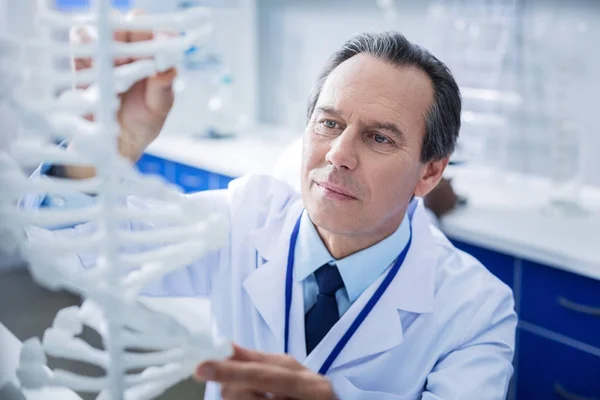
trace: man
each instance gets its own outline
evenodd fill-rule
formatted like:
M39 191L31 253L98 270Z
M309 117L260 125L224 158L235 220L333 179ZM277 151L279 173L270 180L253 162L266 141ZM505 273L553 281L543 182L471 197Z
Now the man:
M332 56L309 101L308 121L303 140L301 195L273 177L249 176L233 181L227 190L203 192L193 195L213 199L214 210L227 213L231 229L226 247L148 289L155 294L210 296L220 334L236 342L235 355L229 360L200 365L195 377L208 382L206 398L246 399L269 398L304 399L504 399L511 376L516 324L512 292L471 256L457 250L439 231L430 226L420 199L438 185L456 142L460 125L461 100L458 88L448 69L428 52L408 42L402 35L393 32L355 36ZM120 152L135 162L159 131L172 105L171 73L142 81L123 97L118 116L121 127ZM66 167L62 172L71 177L87 177L94 171Z

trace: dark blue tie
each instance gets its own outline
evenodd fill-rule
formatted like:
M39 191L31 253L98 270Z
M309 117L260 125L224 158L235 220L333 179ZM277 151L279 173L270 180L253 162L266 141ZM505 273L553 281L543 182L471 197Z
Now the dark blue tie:
M307 354L311 352L340 318L335 293L344 286L340 273L335 265L326 264L314 272L319 290L315 305L305 314L305 335Z

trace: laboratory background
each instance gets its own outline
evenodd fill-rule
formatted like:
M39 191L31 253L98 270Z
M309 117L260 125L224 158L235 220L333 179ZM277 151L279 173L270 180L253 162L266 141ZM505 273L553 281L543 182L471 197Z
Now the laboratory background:
M117 0L113 6L122 12L135 8L151 14L175 11L198 3L211 8L214 29L203 45L187 48L174 85L175 104L159 137L151 144L136 166L143 173L157 175L189 192L225 188L231 180L248 173L270 173L285 179L293 186L299 186L300 138L306 124L306 106L311 89L330 54L354 34L369 31L398 30L412 41L428 49L449 66L462 90L463 112L459 144L445 175L455 194L451 210L431 219L457 246L471 254L513 290L519 321L514 368L508 399L600 400L600 156L600 0L228 0L182 1ZM80 301L75 295L43 289L32 280L24 262L6 246L0 246L0 334L18 342L41 334L51 324L57 310ZM35 35L34 14L37 2L32 0L0 0L0 31L26 38ZM190 320L210 309L202 299L154 299L158 307ZM0 148L8 147L20 128L0 97ZM172 388L160 398L177 399L201 398L201 386L189 379ZM91 365L49 357L51 365L93 375L102 372ZM84 0L53 0L54 8L69 13L84 12L90 5ZM98 346L100 339L96 333L86 329L81 336ZM52 32L59 39L68 40L68 31ZM0 384L7 367L0 368ZM67 59L61 67L71 67Z

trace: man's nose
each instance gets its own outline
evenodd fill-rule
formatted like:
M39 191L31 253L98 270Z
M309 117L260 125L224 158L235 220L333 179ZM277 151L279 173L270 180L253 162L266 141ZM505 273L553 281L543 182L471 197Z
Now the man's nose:
M330 149L326 155L326 161L337 168L345 168L350 170L354 170L358 163L356 136L355 132L353 132L351 128L347 128L339 136L332 140Z

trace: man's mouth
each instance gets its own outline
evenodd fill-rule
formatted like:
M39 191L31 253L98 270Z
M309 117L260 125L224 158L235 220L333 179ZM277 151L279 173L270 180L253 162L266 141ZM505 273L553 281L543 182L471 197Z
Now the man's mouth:
M356 200L358 198L353 195L351 191L342 186L332 184L332 183L324 181L320 182L315 182L316 184L328 193L333 195L342 196L348 199Z

